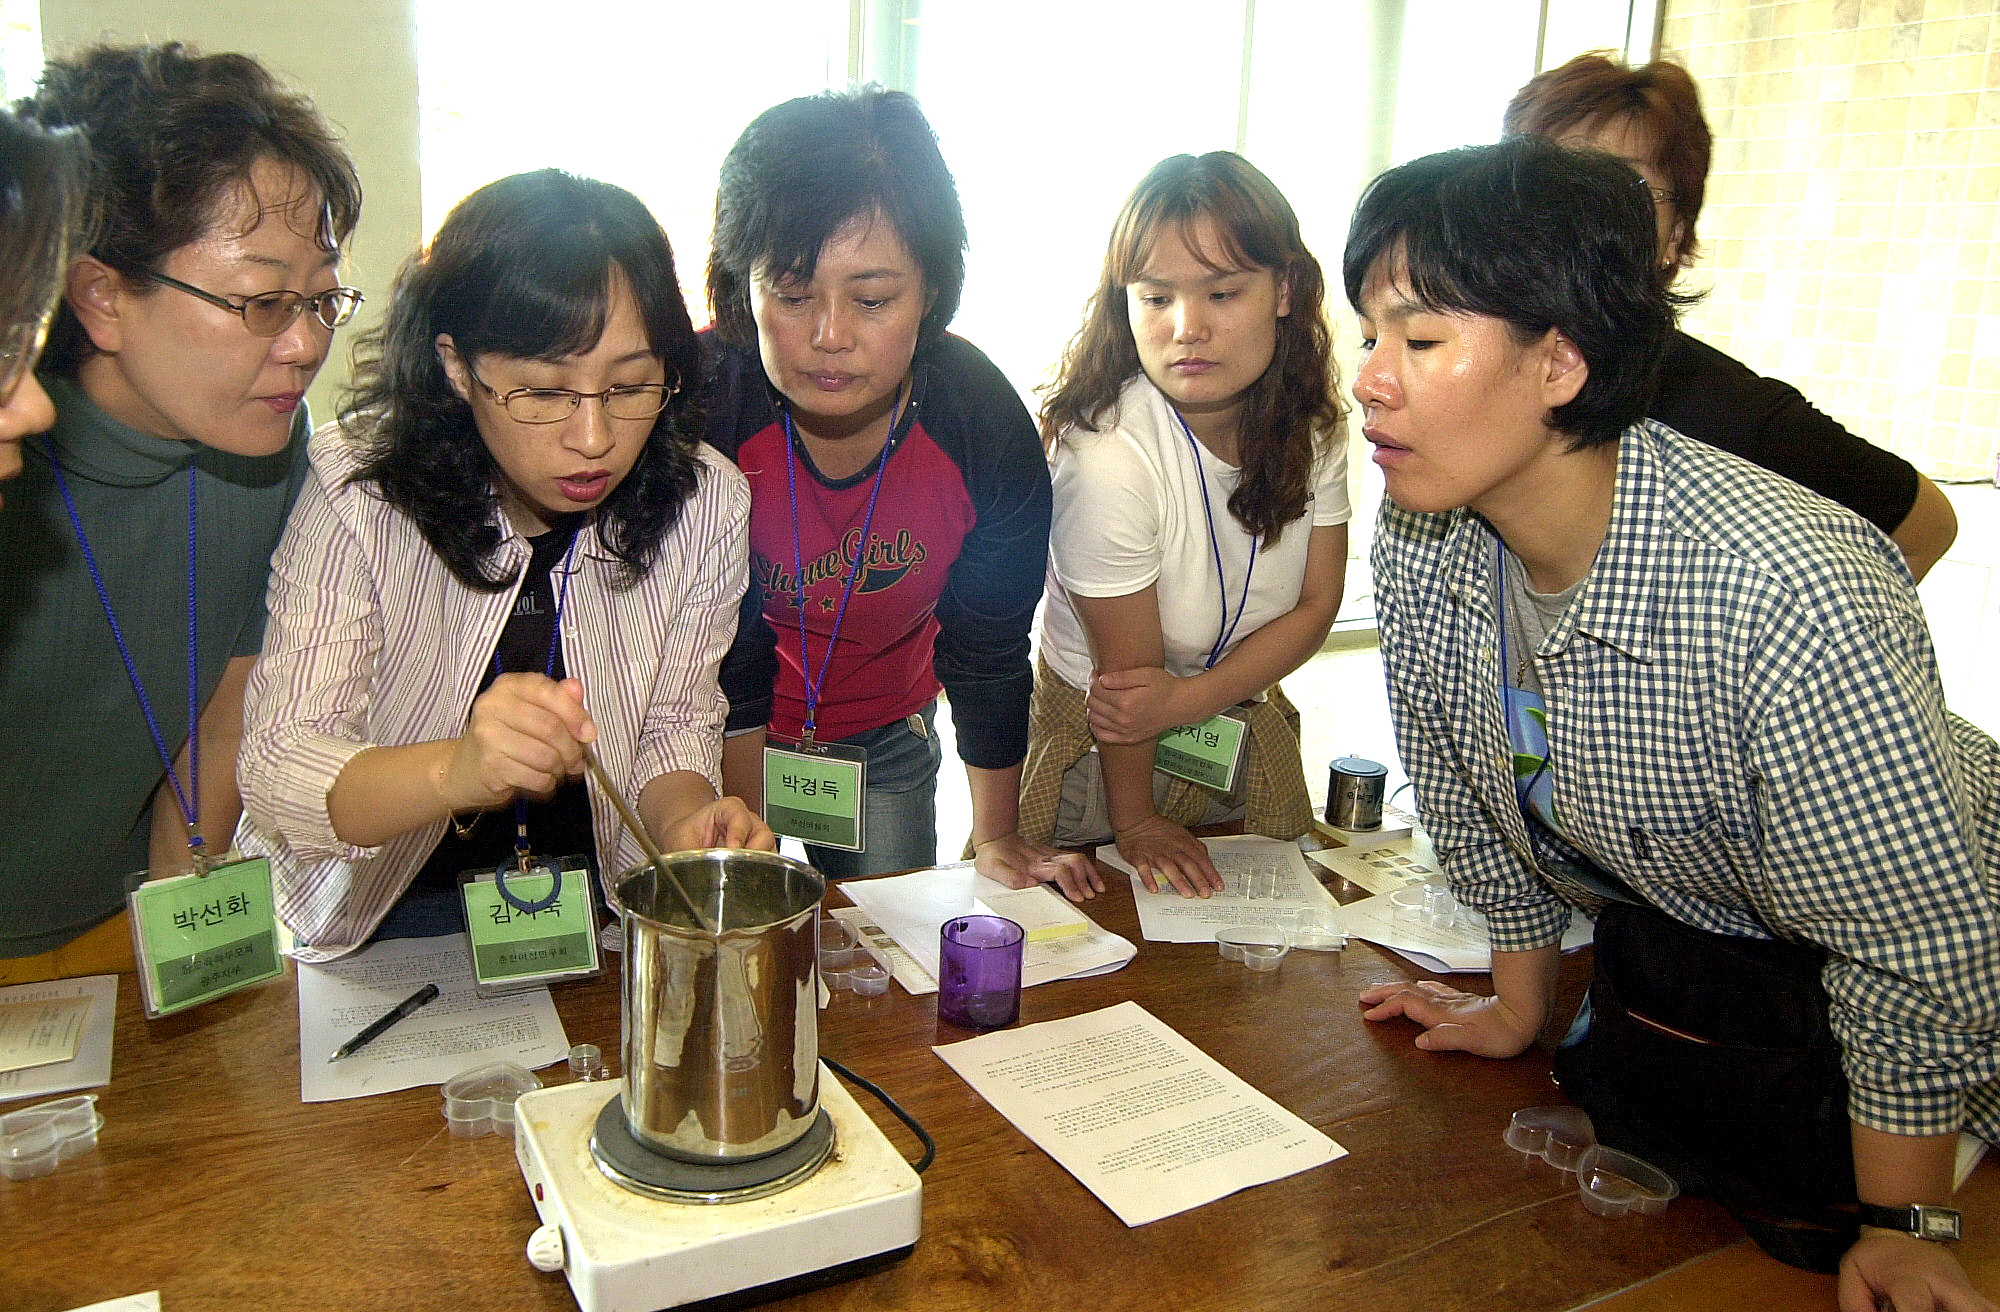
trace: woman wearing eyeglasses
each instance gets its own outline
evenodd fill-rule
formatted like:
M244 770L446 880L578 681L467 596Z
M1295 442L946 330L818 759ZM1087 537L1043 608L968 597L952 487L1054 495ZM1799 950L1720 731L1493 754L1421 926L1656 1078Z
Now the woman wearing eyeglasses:
M50 64L23 112L46 126L78 126L90 141L93 239L72 264L42 370L56 423L24 447L26 467L0 516L0 700L9 739L0 759L0 959L0 979L109 970L130 957L119 908L138 873L180 870L230 847L240 808L235 773L243 684L262 639L268 563L303 471L304 394L360 296L339 283L337 263L362 199L351 162L309 100L282 86L251 57L164 47L101 47Z
M0 434L0 479L12 478L21 471L20 442L54 423L53 408L34 372L58 298L80 206L85 147L79 133L47 132L0 107L0 272Z
M383 326L362 339L354 405L311 443L312 471L273 564L270 631L249 687L244 753L245 849L272 857L279 913L310 961L338 956L374 938L430 935L463 929L458 878L529 857L530 867L593 855L603 890L643 856L608 799L581 779L588 744L663 849L775 846L769 831L738 799L716 797L724 703L716 678L745 585L748 493L741 475L699 438L699 356L666 236L635 196L609 185L547 170L495 181L463 200L399 277Z

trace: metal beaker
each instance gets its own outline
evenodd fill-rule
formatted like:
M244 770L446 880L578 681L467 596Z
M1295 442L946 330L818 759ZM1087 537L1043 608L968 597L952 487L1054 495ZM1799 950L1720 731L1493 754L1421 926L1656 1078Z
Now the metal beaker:
M818 1111L816 916L826 887L823 875L806 865L774 853L715 849L669 854L664 861L719 933L700 929L671 887L649 863L630 870L617 884L624 934L622 1032L624 1113L631 1135L644 1146L676 1159L697 1162L738 1161L780 1151L808 1132Z

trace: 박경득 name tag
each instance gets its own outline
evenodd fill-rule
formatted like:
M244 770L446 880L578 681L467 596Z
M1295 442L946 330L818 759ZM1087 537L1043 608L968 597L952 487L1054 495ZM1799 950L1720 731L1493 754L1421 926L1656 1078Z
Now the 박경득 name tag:
M863 796L866 787L866 750L851 745L810 743L782 744L767 743L764 752L764 819L777 834L828 847L861 852L865 847Z
M282 974L269 861L261 858L216 866L204 874L192 873L139 884L127 896L143 1005L148 1018L162 1018Z
M516 869L511 859L500 868L467 871L460 875L460 892L466 919L476 991L484 997L594 975L600 968L597 921L591 893L591 873L588 861L580 855L553 860L532 860L526 873Z
M1193 782L1223 793L1232 793L1236 789L1247 739L1247 720L1241 712L1231 708L1200 722L1173 727L1160 734L1156 750L1155 768L1167 774Z

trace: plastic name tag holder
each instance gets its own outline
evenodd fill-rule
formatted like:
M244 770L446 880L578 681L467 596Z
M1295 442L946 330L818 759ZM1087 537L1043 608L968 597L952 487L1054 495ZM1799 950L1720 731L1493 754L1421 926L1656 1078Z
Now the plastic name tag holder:
M128 893L129 917L144 1011L149 1018L160 1018L204 1003L282 974L269 862L262 858L218 865L203 873L191 873L139 884Z
M1162 733L1157 742L1154 766L1161 772L1199 784L1222 793L1235 791L1242 764L1247 737L1247 720L1243 713L1232 708L1201 722L1173 727Z
M854 851L865 851L864 799L867 771L866 750L846 744L803 741L794 743L766 743L763 758L764 784L764 818L777 834L821 846Z
M496 870L471 870L459 875L461 900L465 914L477 996L490 997L596 975L601 971L600 943L588 861L579 855L552 861L536 860L522 873L511 858Z

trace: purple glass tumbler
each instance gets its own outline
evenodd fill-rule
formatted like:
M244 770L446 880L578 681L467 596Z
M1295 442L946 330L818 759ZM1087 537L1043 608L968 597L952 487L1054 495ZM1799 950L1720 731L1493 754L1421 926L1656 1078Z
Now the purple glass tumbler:
M972 915L950 919L942 924L938 1013L941 1020L967 1029L992 1029L1010 1025L1018 1019L1025 931L1015 921L991 915Z

